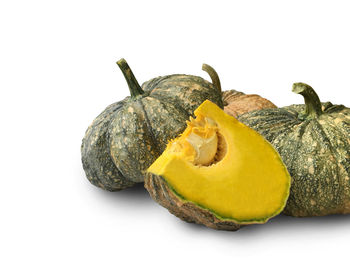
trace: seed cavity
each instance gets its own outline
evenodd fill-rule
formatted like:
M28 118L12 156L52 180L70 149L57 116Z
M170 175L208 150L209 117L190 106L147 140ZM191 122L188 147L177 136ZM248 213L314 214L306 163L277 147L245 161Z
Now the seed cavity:
M181 157L197 166L210 166L216 164L224 158L227 152L227 146L225 138L220 132L217 123L212 119L199 115L196 119L192 118L187 123L187 128L181 136L170 142L169 151Z
M193 132L189 134L189 135L186 139L191 145L195 151L194 164L197 165L208 165L212 163L217 152L218 146L218 137L216 132L214 131L210 137L206 138L199 135Z
M195 119L191 119L187 126L191 127L187 137L186 136L186 141L191 145L194 150L195 155L193 159L193 163L198 166L210 166L217 163L223 159L226 154L227 150L227 146L224 137L220 132L216 122L208 117L202 117L200 116Z

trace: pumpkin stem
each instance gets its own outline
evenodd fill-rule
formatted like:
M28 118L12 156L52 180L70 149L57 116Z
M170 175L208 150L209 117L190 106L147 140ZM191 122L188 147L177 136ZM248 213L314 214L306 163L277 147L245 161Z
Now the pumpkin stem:
M116 62L119 67L121 70L126 80L130 91L131 97L135 97L139 95L142 95L144 92L137 81L133 73L130 68L125 59L124 60L123 58Z
M319 116L323 113L321 103L319 98L317 94L312 87L304 83L295 83L294 82L292 91L295 93L300 94L304 97L305 104L306 108L305 107L305 112L300 116L299 117L303 119L310 118L315 118Z
M207 64L203 64L202 66L202 70L208 73L212 81L214 87L220 92L221 92L221 85L219 77L216 71L212 67Z

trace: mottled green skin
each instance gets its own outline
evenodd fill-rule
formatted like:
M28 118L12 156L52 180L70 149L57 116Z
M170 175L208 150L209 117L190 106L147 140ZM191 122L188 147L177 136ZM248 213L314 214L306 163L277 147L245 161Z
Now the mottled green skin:
M187 75L172 75L153 79L142 85L143 94L131 96L111 105L95 119L86 132L81 148L83 167L90 182L97 186L110 191L115 191L130 187L136 183L144 181L144 171L152 164L165 148L168 141L181 133L186 128L186 121L193 112L204 100L209 99L223 109L223 104L220 90L207 81L199 77Z
M159 77L146 82L142 85L142 89L146 92L150 92L150 96L159 100L168 102L179 108L188 114L188 116L193 115L194 110L203 102L207 99L213 102L223 109L222 93L221 92L220 87L215 87L209 82L200 77L190 75L176 74L163 77Z
M153 79L141 85L145 93L134 98L128 98L119 113L113 120L108 131L109 135L109 144L111 148L111 155L115 164L125 177L134 182L143 182L146 169L157 159L164 150L168 141L179 135L186 127L186 122L193 113L193 112L204 100L208 99L220 106L222 109L223 105L220 91L207 81L199 77L187 75L172 75Z
M125 178L117 168L116 168L110 155L108 137L108 128L112 120L118 115L118 111L122 108L124 101L121 101L108 106L92 123L87 130L82 142L81 149L82 161L84 170L89 181L94 185L106 190L112 191L121 190L125 188L133 186L135 183Z
M283 213L294 216L320 216L329 214L350 213L350 109L340 105L333 105L329 103L322 103L322 111L321 115L308 118L304 117L305 105L294 105L277 109L265 109L244 114L238 117L240 121L259 132L273 145L280 154L292 177L292 182L289 199Z

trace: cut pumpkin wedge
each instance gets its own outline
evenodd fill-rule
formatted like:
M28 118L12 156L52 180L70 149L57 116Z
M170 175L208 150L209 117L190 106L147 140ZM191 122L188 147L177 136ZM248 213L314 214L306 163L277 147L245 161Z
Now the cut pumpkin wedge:
M174 214L187 221L194 222L218 229L236 230L241 225L265 222L282 211L288 198L291 178L277 151L263 137L253 130L227 114L213 103L207 100L200 105L194 112L195 118L188 121L186 130L177 138L169 142L166 149L160 157L149 167L145 182L145 186L155 200Z

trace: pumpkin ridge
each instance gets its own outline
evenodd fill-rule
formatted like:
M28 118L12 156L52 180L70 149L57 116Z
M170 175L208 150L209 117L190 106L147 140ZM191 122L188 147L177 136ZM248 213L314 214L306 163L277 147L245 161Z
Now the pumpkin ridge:
M118 175L122 181L127 182L128 182L133 185L135 183L131 181L125 177L123 173L119 170L119 168L115 166L116 172L117 170ZM111 155L111 154L109 147L107 151L107 148L105 151L108 156L109 157L111 162L114 164L113 159ZM109 133L107 128L105 139L106 143L109 142ZM101 183L103 178L100 178L102 176L100 175L97 176L99 177ZM114 182L116 181L114 180L113 180Z
M153 98L159 101L165 100L168 97L163 95L157 94L153 94L151 93L149 97ZM186 110L182 105L178 105L177 103L176 107L180 109L184 110L184 112L186 112L189 117L188 110ZM168 87L171 88L171 85ZM164 86L166 86L165 84Z
M118 102L110 105L96 118L88 128L82 141L81 148L81 152L83 168L89 181L93 184L107 190L112 191L120 190L132 186L134 183L124 177L116 166L115 167L107 149L108 135L108 126L114 115L118 113L122 106L123 102Z
M129 179L127 179L127 178L124 174L119 168L115 161L114 160L112 153L111 147L110 146L108 153L108 154L110 157L112 161L115 165L117 170L118 170L122 177L131 182L133 182ZM133 162L136 162L137 161L131 154L127 147L124 147L126 153L127 151L128 155ZM107 143L108 141L110 145L110 132L106 133L108 134ZM124 134L124 129L123 132ZM134 181L133 183L135 183Z
M277 141L281 141L285 140L289 141L295 138L297 142L295 149L298 149L302 143L302 138L304 134L307 127L310 123L309 121L305 122L302 122L296 125L295 123L291 123L291 126L293 126L300 131L297 132L299 133L298 136L294 136L289 134L284 134L284 138ZM280 130L281 132L276 135L277 136L273 138L273 142L274 142L278 139L280 135L283 135L284 130ZM290 160L294 160L296 159L297 151L295 150L290 152L292 152L292 158L290 158ZM293 167L294 164L293 161L291 166Z
M143 103L142 100L139 100L138 103L140 104L142 112L144 115L145 119L145 123L150 136L153 142L157 141L153 131L152 126L150 123L150 121L148 115L146 111ZM162 149L160 149L160 147L157 143L153 143L156 151L156 153L158 156L162 153Z
M258 130L264 137L270 141L274 140L280 133L284 133L295 127L296 122L302 123L297 118L297 113L292 113L286 110L281 110L281 114L280 118L273 115L276 109L264 109L264 122L261 122L261 117L262 111L255 111L239 116L239 120L243 122L248 124L256 130ZM269 124L274 124L271 128ZM276 121L280 121L277 124Z
M326 106L324 110L325 113L329 114L338 113L342 113L343 110L347 108L343 105L334 105L329 102L326 103L328 103L330 104Z
M97 184L104 187L104 185L101 180L99 176L95 174L90 175L90 174L91 173L87 174L87 178L92 182L96 185ZM90 168L90 164L82 158L82 162L84 170L89 170ZM96 182L93 182L94 180Z
M338 199L342 200L341 199L340 197L346 193L345 188L349 188L349 183L346 183L343 177L341 171L343 170L341 169L342 167L345 171L346 169L343 163L344 162L338 162L336 167L337 171L336 176L337 174L337 183L338 181L340 185L339 190ZM336 149L336 147L334 147L332 142L330 142L330 146L331 148L330 150L334 158L341 159L341 155L339 153ZM341 203L343 203L342 201Z
M163 101L153 97L150 98L152 98L158 101L159 101L160 104L163 105L163 106L166 110L168 107L166 106L167 104L173 106L172 104L165 101ZM181 105L179 106L180 105L176 105L176 108L183 112L185 114L186 114L188 120L189 115L190 116L187 111L188 110L184 109Z
M302 145L302 136L304 133L309 123L304 123L302 122L300 126L295 129L299 129L298 128L302 130L303 131L298 133L300 134L296 136L293 136L293 134L289 134L285 136L284 141L282 140L279 142L282 144L287 142L288 141L294 140L296 142L287 145L291 148L287 148L287 146L285 146L288 150L288 152L292 152L291 157L287 157L289 158L284 160L288 167L292 167L289 169L294 172L294 167L297 167L298 158L298 150ZM297 203L300 201L296 199L295 200L294 195L290 195L288 202L292 202ZM293 181L292 182L290 192L293 192L294 188L293 185ZM281 150L280 149L281 156L285 155L285 152L281 152ZM289 209L287 208L286 207L285 212ZM294 173L290 172L290 174L295 174ZM272 141L276 143L276 140ZM292 175L292 180L293 180L293 176ZM302 134L301 136L299 135Z
M191 115L189 115L187 110L181 105L176 105L176 108L185 113L187 117L187 118ZM166 105L167 102L165 102L159 98L159 96L156 97L152 95L148 96L156 100L157 100L164 105ZM172 105L171 103L168 104Z
M123 111L115 118L109 128L110 140L109 138L110 151L113 161L123 175L123 176L136 183L143 181L143 169L144 163L140 163L141 154L145 154L147 145L151 147L151 151L157 151L154 141L150 140L149 131L145 129L146 125L145 117L141 107L140 100L134 100L120 110ZM124 121L126 116L129 123L136 130L129 131L130 125L126 127L120 124ZM134 148L136 143L142 141L146 144L135 151ZM144 160L147 162L147 166L153 162L155 157L150 155L153 159ZM140 128L141 132L136 131Z
M88 128L87 131L90 127L94 126L94 128L99 125L104 121L105 121L105 118L107 118L114 114L122 108L123 106L122 102L125 102L123 101L119 101L121 102L112 103L111 105L107 106L103 112L98 115ZM115 107L115 108L113 107L114 105ZM111 110L108 109L111 108Z
M148 128L153 131L155 143L162 146L165 146L160 148L161 152L163 152L168 141L175 138L178 135L184 131L185 127L185 123L189 116L188 111L180 106L174 105L168 101L159 99L152 96L148 96L143 99L145 113L149 116L151 126ZM167 117L173 114L173 118L170 119ZM157 114L152 113L154 109L157 111ZM166 138L166 140L163 139Z
M322 139L326 141L329 145L329 147L332 153L336 152L335 151L335 149L331 141L328 136L328 135L325 131L322 125L317 121L315 121L315 126L317 126L317 127L324 136Z
M260 125L273 123L274 125L273 127L269 128L268 129L268 130L273 129L279 129L280 127L281 126L288 122L294 126L295 124L295 120L291 120L287 118L282 118L283 116L282 117L278 119L279 118L272 118L268 117L264 122L265 123L262 123L258 115L255 119L254 117L249 118L249 122L253 125L257 125L258 126ZM276 125L276 120L280 120L280 123L277 123ZM242 119L244 119L245 116L244 115ZM243 116L240 116L240 120L241 118ZM254 113L253 111L252 113Z
M300 167L298 156L299 152L297 151L303 147L303 138L306 133L307 128L312 129L312 127L310 124L310 120L306 120L296 125L294 122L294 133L288 133L283 140L278 140L279 134L272 140L272 144L277 145L284 145L284 148L278 148L279 151L285 163L289 169L291 175L292 173L292 178L293 182L290 189L291 193L288 201L289 205L285 208L284 213L288 215L292 214L296 216L303 216L302 214L298 214L292 209L291 211L290 208L291 204L302 207L303 205L299 198L295 198L294 191L305 191L309 189L301 189L302 185L300 186L301 182L299 177L294 178L293 176L299 172L299 165ZM311 210L307 212L312 212Z
M203 85L203 81L204 82L205 88L213 89L214 86L213 86L213 84L203 78L198 76L188 75L183 74L183 75L171 75L171 77L170 79L172 83L176 83L181 82L190 84L191 82L195 82L198 84ZM181 78L179 78L179 76L183 77ZM170 86L172 85L168 84L166 85L170 85ZM174 76L176 77L173 77Z
M170 81L173 83L184 82L184 81L189 82L190 85L192 81L193 82L197 82L196 83L201 85L202 86L204 81L207 81L202 78L198 76L189 75L185 74L173 74L171 75L166 76L162 77L158 77L160 78L158 82L153 83L149 83L145 82L148 84L147 86L152 84L153 85L149 88L147 89L151 91L151 93L155 91L159 91L165 87L170 87L170 88L175 85L168 83L165 84L167 85L162 85L162 87L160 90L157 86L163 83L161 82ZM201 79L202 82L201 82L196 79Z
M142 86L143 90L148 91L152 94L154 88L156 87L163 82L167 80L173 76L175 75L168 75L166 76L160 76L152 79L142 84ZM175 74L176 76L181 75L179 74Z
M182 88L183 86L188 87L192 86L192 83L194 83L203 88L207 90L212 90L213 88L209 85L210 83L203 79L200 81L196 79L190 79L192 78L184 79L179 79L173 78L175 79L170 79L167 83L163 85L162 89L166 88L170 88L170 89L176 85L183 84ZM203 83L204 81L208 83Z
M128 154L129 158L130 161L131 159L131 162L136 163L137 161L133 156L127 147L123 147L125 152ZM128 166L129 165L124 162L126 161L120 161L124 164ZM112 156L112 160L114 160L111 150L110 153L111 151L110 156ZM115 162L114 162L118 168L119 165ZM120 171L123 175L124 176L123 172L121 171Z
M193 112L196 107L197 101L204 101L205 99L209 99L217 104L221 108L223 108L223 104L222 100L221 93L217 92L210 82L207 81L202 78L195 76L188 75L185 79L173 78L162 84L160 88L153 89L150 96L159 100L166 100L171 103L178 105L182 104L178 102L182 100L186 100L189 102L185 105L186 107L187 114L193 116ZM179 94L175 96L172 93L172 91L178 91Z
M300 141L305 133L305 131L310 124L310 120L305 120L305 121L295 125L295 128L299 129L300 128L299 132L298 132L299 134L298 135L300 139Z
M334 176L329 184L330 185L334 185L339 184L339 187L332 187L332 195L328 197L326 201L328 202L327 209L333 213L335 213L337 209L335 208L342 204L341 197L343 193L341 182L342 181L340 176L339 162L335 165L335 171ZM316 131L319 133L312 133L315 135L314 140L319 142L320 148L324 149L328 149L328 159L332 159L336 160L338 155L332 142L322 126L316 118L313 122L312 131ZM322 215L324 212L324 204L319 202L321 201L316 199L315 209ZM318 166L314 163L315 170L320 169L327 165L323 164ZM316 177L320 181L323 179L318 172ZM318 197L323 199L323 194L321 190ZM316 212L312 209L309 209L311 214ZM320 187L322 186L322 183L319 183ZM315 136L319 135L318 137Z
M276 122L274 121L279 120L283 117L287 119L293 119L293 121L295 121L294 119L297 114L295 113L291 113L291 112L284 109L276 109L272 108L270 109L266 109L254 111L243 114L240 117L239 115L239 119L242 118L249 117L249 120L254 119L255 116L256 118L256 124L260 123L261 114L265 114L263 115L266 116L268 122ZM283 116L275 116L274 114L278 112L278 113Z
M342 160L337 163L337 170L338 182L340 182L343 187L341 187L341 188L344 193L342 193L342 194L346 195L346 189L349 193L350 192L349 187L349 180L347 180L342 176L344 171L350 174L350 172L346 165L350 160L350 156L346 156L343 158L341 153L339 151L345 149L343 148L347 148L350 149L350 141L342 137L340 132L338 131L334 125L334 120L328 117L325 121L329 124L327 125L333 130L328 132L333 133L337 135L333 137L329 137L326 131L326 130L323 129L326 135L330 142L332 152L333 156L339 160ZM333 141L333 138L337 138L338 139ZM350 212L350 208L346 208L349 209L346 211ZM346 124L346 122L345 121L341 122ZM346 129L346 126L342 128Z

